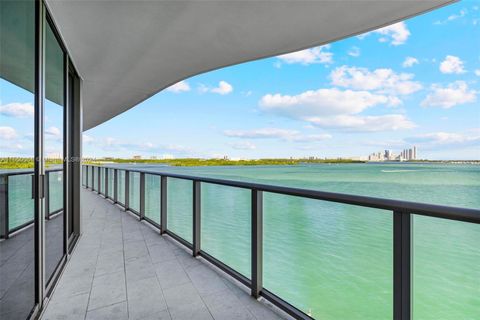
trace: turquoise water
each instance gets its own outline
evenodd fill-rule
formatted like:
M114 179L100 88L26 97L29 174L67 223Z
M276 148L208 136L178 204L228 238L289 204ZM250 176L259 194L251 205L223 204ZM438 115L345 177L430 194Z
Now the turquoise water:
M9 192L8 205L10 215L9 216L9 231L33 220L34 216L34 202L32 198L32 184L31 172L30 174L14 175L8 177ZM47 208L48 212L53 213L63 208L63 172L49 172L49 208ZM0 173L9 172L6 170L2 170Z
M392 319L393 286L392 213L387 211L281 195L264 193L264 287L317 319ZM342 164L328 165L238 167L197 167L193 168L135 165L128 168L213 177L379 197L472 208L480 208L480 166L468 165L400 164ZM480 225L419 216L413 216L412 302L414 319L480 319ZM202 211L201 233L202 249L246 276L250 278L250 193L242 189L202 183L201 207ZM192 182L179 179L168 179L168 228L188 241L192 240ZM160 178L146 174L146 217L160 223ZM130 195L138 198L138 176L131 175ZM119 171L119 197L123 203L124 183L124 171Z
M392 314L393 286L392 213L387 211L274 194L264 193L264 287L318 319L390 319ZM402 164L343 164L327 165L240 167L213 167L177 168L161 166L130 166L130 168L197 175L379 197L472 208L480 208L480 166L464 165ZM413 319L479 319L480 313L480 226L471 224L418 216L413 217ZM202 249L246 276L250 277L250 193L242 189L202 183ZM192 223L192 182L176 179L168 179L168 228L190 242ZM147 176L147 215L160 222L158 197L160 182Z

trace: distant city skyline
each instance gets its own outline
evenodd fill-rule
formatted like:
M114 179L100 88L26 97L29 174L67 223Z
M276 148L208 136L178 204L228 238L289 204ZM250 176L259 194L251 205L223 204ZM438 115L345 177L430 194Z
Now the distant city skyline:
M84 132L84 157L115 157L132 158L135 154L147 158L183 158L187 157L214 158L228 157L249 159L264 158L314 157L343 158L366 156L376 150L402 150L407 146L417 146L421 151L422 158L435 160L480 159L480 42L472 39L480 39L480 1L462 1L414 18L374 31L319 47L221 69L183 80L106 123ZM32 155L32 95L0 79L0 157ZM46 127L50 144L46 156L60 154L59 131L52 123L54 119L47 119Z
M371 153L365 160L372 161L401 161L424 160L428 159L422 159L418 154L418 150L416 146L415 146L401 150L398 154L390 149L386 149L383 151Z

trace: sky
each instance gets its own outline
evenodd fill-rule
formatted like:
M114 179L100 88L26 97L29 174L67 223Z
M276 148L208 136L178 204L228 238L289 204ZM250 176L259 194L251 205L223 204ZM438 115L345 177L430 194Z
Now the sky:
M144 157L171 158L196 157L207 158L228 156L233 159L288 157L359 157L387 149L397 153L415 145L421 159L480 159L480 0L460 2L384 28L323 46L216 70L187 79L159 93L128 111L84 133L84 157L129 157L140 155ZM20 156L30 153L33 127L33 96L0 79L0 156ZM47 154L59 154L58 118L53 111L47 118Z

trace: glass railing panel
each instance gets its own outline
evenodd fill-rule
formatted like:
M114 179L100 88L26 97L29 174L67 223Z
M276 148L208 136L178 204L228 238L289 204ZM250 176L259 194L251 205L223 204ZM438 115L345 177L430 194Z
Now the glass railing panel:
M86 167L83 166L82 169L82 185L85 186L87 185L87 176Z
M140 213L140 173L136 172L130 172L129 181L129 208L132 209L138 213L139 211Z
M49 199L48 203L49 203L48 213L54 213L59 211L63 209L63 171L56 172L49 172Z
M11 230L25 224L33 221L34 217L34 202L32 198L32 174L23 174L19 175L12 175L8 177L8 198L9 230Z
M145 216L156 223L160 224L160 208L161 202L160 195L161 187L160 185L161 177L156 175L145 174Z
M118 202L123 205L125 204L125 170L118 170L117 173L117 202Z
M173 178L168 178L167 187L167 213L168 215L167 228L190 243L192 242L193 204L192 200L193 192L193 181Z
M111 199L113 199L114 195L114 169L110 169L109 167L108 172L108 190L107 196Z
M225 264L249 278L251 273L251 191L246 189L237 188L205 183L201 183L201 242L202 250L208 253Z
M413 235L412 264L412 293L413 319L479 319L480 313L480 225L422 216L414 215L412 231Z
M393 311L393 260L392 239L393 217L391 212L343 204L268 193L264 193L264 245L263 250L264 258L263 273L264 287L304 312L318 319L391 319Z

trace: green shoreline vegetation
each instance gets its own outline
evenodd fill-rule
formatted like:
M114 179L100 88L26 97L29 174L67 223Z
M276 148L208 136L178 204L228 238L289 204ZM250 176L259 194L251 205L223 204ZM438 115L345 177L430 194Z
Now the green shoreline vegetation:
M34 159L32 158L19 158L17 157L13 158L8 157L4 158L0 158L0 169L33 169L34 167ZM48 168L52 166L59 165L63 163L62 159L46 159L46 161L45 166Z
M91 164L102 165L115 163L118 164L158 164L181 167L204 166L245 166L268 165L296 165L308 163L314 164L321 163L363 163L366 161L361 161L345 159L268 159L246 160L212 159L191 158L167 159L134 159L112 158L107 158L103 159L84 159L83 164ZM0 169L20 169L33 168L33 158L0 158ZM48 159L46 165L49 166L61 164L61 159Z
M334 159L306 158L281 158L259 159L241 160L219 159L186 158L170 159L137 159L115 158L104 158L100 159L83 159L84 164L104 165L113 164L157 164L180 167L207 166L256 166L263 165L267 166L278 165L324 164L340 164L367 163L368 161L345 159L340 158ZM33 168L34 164L33 158L0 158L0 169L24 169ZM480 160L415 160L406 162L420 163L475 164L480 165ZM62 164L62 159L47 159L46 164L47 168L51 166Z
M91 164L116 163L125 163L148 164L161 164L181 167L204 166L244 166L273 165L295 165L307 163L364 163L364 161L358 161L343 159L267 159L245 160L214 159L187 158L177 159L117 159L96 161L92 161Z

